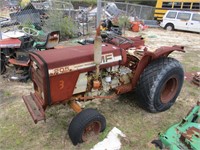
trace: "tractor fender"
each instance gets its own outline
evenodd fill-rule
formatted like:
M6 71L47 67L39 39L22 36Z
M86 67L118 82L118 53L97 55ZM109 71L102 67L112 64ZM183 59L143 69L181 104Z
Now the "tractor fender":
M166 57L171 53L174 51L178 51L185 52L184 47L182 46L175 45L171 47L165 46L161 47L155 50L155 52L153 52L145 51L149 54L146 55L152 55L152 58L153 60L161 57Z
M152 61L161 57L166 57L171 53L174 51L178 51L185 52L183 46L179 46L175 45L171 47L164 46L157 49L153 52L147 51L147 49L144 50L144 54L140 61L139 62L135 71L135 73L132 80L132 88L134 89L136 85L138 80L139 80L141 74L147 65Z

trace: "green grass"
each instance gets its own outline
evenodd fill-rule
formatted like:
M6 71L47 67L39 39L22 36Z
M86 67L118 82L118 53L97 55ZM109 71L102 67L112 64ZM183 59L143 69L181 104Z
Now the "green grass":
M5 97L7 97L11 96L11 93L9 91L5 91L4 94Z
M136 100L132 94L123 95L115 100L103 100L99 106L98 104L98 110L105 116L107 123L107 129L97 137L75 147L72 145L67 132L69 124L75 113L67 106L60 105L47 109L47 120L45 124L43 121L35 125L32 120L24 104L21 100L21 97L17 97L8 105L1 107L0 118L0 149L38 149L68 149L73 150L77 149L86 150L92 148L97 143L105 138L110 130L114 127L119 128L126 136L126 138L122 138L122 150L129 150L136 149L145 150L154 149L151 143L152 140L156 139L159 132L164 132L172 125L180 121L196 102L199 95L198 88L186 82L185 81L183 89L178 100L172 108L165 112L154 114L147 112L139 107ZM85 106L88 107L97 107L95 103L91 103Z
M107 126L105 130L104 129L104 133L103 131L99 136L99 140L101 141L107 137L108 133L112 130L112 126L108 123L107 122Z
M183 55L183 60L181 61L185 68L185 71L188 72L196 72L200 71L200 64L199 59L200 61L200 56L199 54L198 56L196 51L189 50L191 51L189 51Z

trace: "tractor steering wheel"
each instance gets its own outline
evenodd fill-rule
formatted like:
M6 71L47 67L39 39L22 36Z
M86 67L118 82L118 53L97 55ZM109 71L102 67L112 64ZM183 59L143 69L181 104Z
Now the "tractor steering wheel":
M39 35L39 31L36 30L32 28L28 27L23 27L22 30L25 34L32 36L38 36Z

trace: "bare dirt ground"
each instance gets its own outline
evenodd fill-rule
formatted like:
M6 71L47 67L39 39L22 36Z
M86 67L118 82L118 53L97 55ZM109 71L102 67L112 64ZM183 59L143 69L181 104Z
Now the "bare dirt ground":
M127 137L122 140L122 149L127 150L142 150L155 149L150 142L157 137L157 134L164 131L173 124L179 122L181 118L185 116L192 106L194 106L200 98L199 88L185 81L181 92L176 102L172 108L165 112L154 114L147 112L138 106L137 102L132 94L128 94L120 96L114 100L103 100L98 103L94 102L89 103L85 106L96 108L107 118L107 127L104 133L97 137L75 147L72 144L67 133L68 126L72 118L75 114L69 107L61 105L47 110L47 118L46 122L39 122L36 126L30 116L21 97L28 94L33 90L31 81L27 83L11 82L1 76L0 79L0 150L15 149L50 149L54 150L56 149L77 150L81 149L85 150L89 149L99 141L101 141L113 127L119 128ZM145 37L146 44L151 51L162 46L182 45L185 46L186 53L176 52L170 55L180 61L183 65L185 72L195 72L200 71L200 34L175 31L169 32L162 29L148 29L138 33L134 33L127 30L126 34L132 36L141 35Z

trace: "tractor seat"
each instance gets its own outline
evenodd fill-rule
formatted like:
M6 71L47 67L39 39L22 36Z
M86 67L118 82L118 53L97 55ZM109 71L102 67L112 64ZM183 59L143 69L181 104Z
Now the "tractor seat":
M37 49L40 50L45 50L54 48L59 42L60 38L60 32L58 31L52 31L54 32L50 32L47 36L47 38L45 42L35 42L37 43L33 46Z

